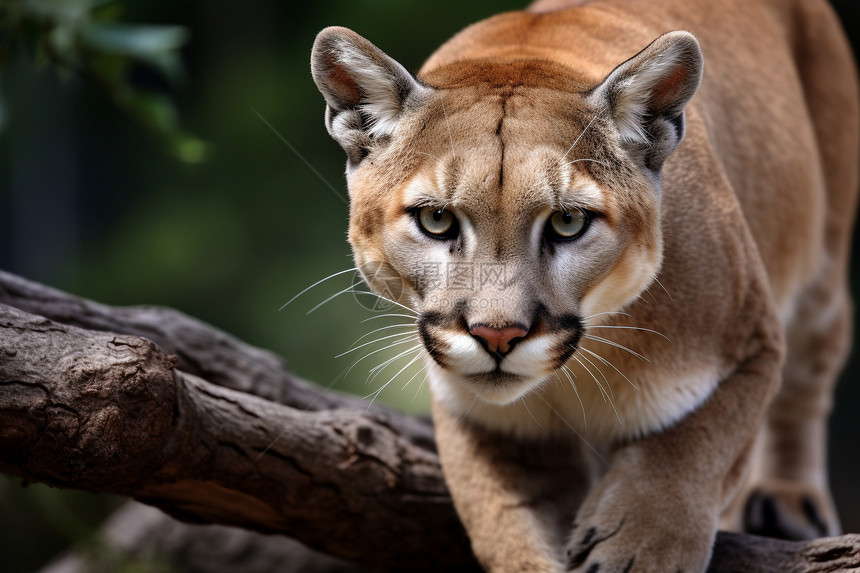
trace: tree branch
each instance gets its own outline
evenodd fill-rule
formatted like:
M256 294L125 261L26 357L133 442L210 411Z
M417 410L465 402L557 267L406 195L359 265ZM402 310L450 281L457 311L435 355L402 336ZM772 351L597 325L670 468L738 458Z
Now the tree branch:
M56 486L120 494L139 499L186 521L234 525L257 531L286 534L324 552L380 571L478 570L444 484L427 422L378 408L368 412L363 403L316 389L288 373L280 360L173 310L154 308L116 309L88 302L0 272L0 301L43 316L0 305L0 471ZM720 533L710 571L784 572L789 571L836 571L860 565L860 536L850 536L800 543ZM125 333L116 334L86 330L69 324ZM210 376L217 384L180 369ZM155 342L127 334L145 335Z
M185 521L228 524L264 532L286 533L317 549L384 571L417 558L415 571L474 569L474 562L445 487L435 452L411 444L375 415L356 408L302 411L206 382L196 376L173 370L174 360L148 340L131 336L95 332L64 325L3 305L0 309L0 413L3 421L0 433L0 471L56 486L126 495L156 506ZM426 531L451 532L435 540L443 547L427 545Z
M343 407L350 407L368 410L366 403L354 397L330 391L320 392L317 386L291 373L283 359L270 352L247 344L209 325L170 308L150 306L112 307L71 295L0 270L0 304L4 304L66 324L92 330L123 333L149 339L166 352L178 356L177 367L217 385L247 393L302 410L317 411ZM409 417L377 405L369 410L383 419L396 431L415 444L435 451L435 444L429 418Z

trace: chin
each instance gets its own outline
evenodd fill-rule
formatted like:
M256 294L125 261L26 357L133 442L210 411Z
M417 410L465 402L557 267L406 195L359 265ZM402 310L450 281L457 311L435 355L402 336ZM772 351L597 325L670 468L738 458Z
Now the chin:
M538 387L545 380L544 376L538 377L528 376L502 371L492 371L463 375L442 368L434 364L435 368L431 368L431 385L448 400L454 399L467 408L477 400L486 403L501 406L506 406L518 400Z
M471 375L463 379L463 383L483 401L497 405L507 405L519 399L540 383L540 379L528 378L512 373L501 371L493 371L481 374Z

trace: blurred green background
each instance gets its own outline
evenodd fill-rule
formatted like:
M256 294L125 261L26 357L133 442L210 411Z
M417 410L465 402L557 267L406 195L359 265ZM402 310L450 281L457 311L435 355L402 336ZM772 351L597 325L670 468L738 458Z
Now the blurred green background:
M308 61L314 35L326 25L337 24L356 29L413 71L434 48L465 25L496 12L524 6L511 0L488 2L375 0L290 3L272 0L216 1L127 0L100 7L126 23L184 26L189 38L179 53L184 73L162 61L125 69L131 85L173 99L179 112L180 132L168 116L166 133L144 128L116 95L68 73L57 73L32 46L10 51L0 72L0 268L88 298L115 305L154 304L172 306L287 358L297 373L321 384L367 396L400 368L386 371L369 385L363 362L344 378L354 355L333 358L382 321L360 322L373 315L346 293L306 317L307 310L351 284L349 273L313 289L279 313L278 308L309 284L352 265L345 237L347 222L342 150L324 132L322 99L311 80ZM16 480L0 476L0 573L32 572L71 542L86 542L104 511L118 501L109 498L32 486L22 490ZM837 395L831 450L832 482L846 531L860 531L860 497L856 408L860 407L860 388L855 383L860 356L849 365ZM398 381L381 393L379 400L413 412L427 407L420 374L405 391ZM847 1L837 4L849 29L859 27ZM382 362L381 354L367 358L368 367ZM11 38L0 38L0 59ZM43 1L45 5L63 6L63 0ZM15 3L0 0L0 10Z

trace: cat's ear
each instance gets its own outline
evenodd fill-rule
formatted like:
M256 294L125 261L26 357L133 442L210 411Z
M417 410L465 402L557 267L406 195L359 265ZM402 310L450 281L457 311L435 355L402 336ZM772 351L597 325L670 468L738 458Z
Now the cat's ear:
M624 143L640 153L647 168L658 172L667 157L683 139L685 128L684 108L700 86L703 69L703 57L698 43L694 36L687 32L675 31L661 36L639 53L617 67L592 92L593 103L605 110L614 121Z
M313 78L327 105L325 116L327 130L346 152L350 165L356 165L377 145L382 144L394 131L405 110L423 100L432 90L423 85L401 65L357 33L343 27L329 27L318 33L312 50L311 67Z

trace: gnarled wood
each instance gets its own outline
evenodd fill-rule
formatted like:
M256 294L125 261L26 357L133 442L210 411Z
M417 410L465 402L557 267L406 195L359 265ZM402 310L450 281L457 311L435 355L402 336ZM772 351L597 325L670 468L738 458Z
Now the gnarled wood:
M175 360L145 338L89 331L55 322L3 305L0 313L0 471L57 486L126 495L156 506L185 521L221 523L266 532L289 534L314 548L385 571L417 558L412 570L473 569L473 561L446 489L435 452L417 446L395 433L385 420L359 408L302 411L210 383L172 368ZM438 540L442 547L426 544L426 531L455 531Z
M433 445L429 422L380 408L368 411L363 403L315 388L289 374L281 360L168 308L117 309L82 300L0 272L0 301L39 315L0 304L0 471L55 486L115 493L139 499L185 521L234 525L256 531L285 534L321 551L378 571L478 570L444 484ZM746 571L754 573L840 571L858 567L860 537L851 535L805 543L770 540L747 535L719 533L710 572ZM268 551L253 534L226 534L263 552ZM182 368L217 379L217 384L186 372ZM100 332L72 325L123 333ZM151 336L157 344L135 335Z
M829 538L823 538L807 542L788 541L728 532L719 532L708 573L827 573L845 571L857 571L860 566L860 535L852 534Z
M92 330L115 332L143 337L152 341L166 352L178 356L177 367L181 370L201 377L214 384L240 391L302 410L326 410L339 407L369 408L366 403L354 397L331 391L321 392L315 385L300 378L290 371L283 359L268 351L249 345L222 331L171 308L153 306L113 307L88 300L0 271L0 303L4 304L66 324ZM429 418L411 417L374 405L369 410L382 418L397 432L418 445L435 450L434 440Z

